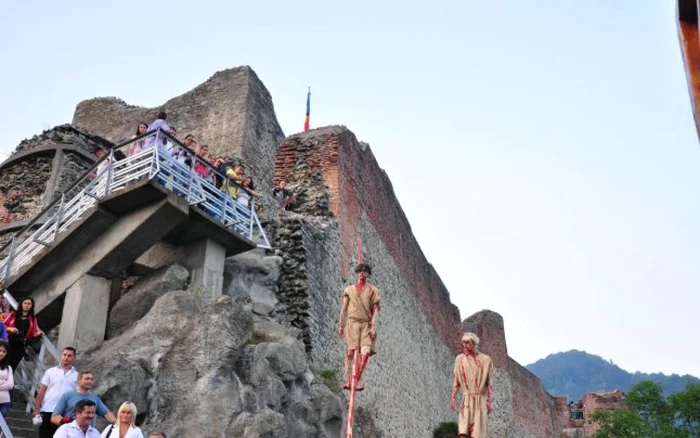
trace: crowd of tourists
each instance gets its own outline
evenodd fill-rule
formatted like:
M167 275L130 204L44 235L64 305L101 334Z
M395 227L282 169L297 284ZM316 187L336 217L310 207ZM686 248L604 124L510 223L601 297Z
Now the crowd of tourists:
M148 149L157 148L161 160L169 160L169 169L161 169L158 176L158 182L169 187L178 195L185 196L185 189L188 185L192 173L229 195L220 210L209 207L207 212L218 220L223 220L222 215L232 207L231 221L226 225L235 225L238 219L248 219L252 199L261 195L256 189L252 176L246 172L244 164L240 161L227 160L227 158L210 152L209 147L206 143L199 143L193 134L187 134L182 143L172 141L171 138L177 138L178 130L167 122L167 112L160 112L155 120L149 125L143 122L138 125L126 152L126 157L133 157ZM272 195L279 207L286 210L295 198L294 192L286 188L284 180L273 189ZM109 161L104 159L97 169L98 174L108 165ZM95 152L98 159L104 157L104 151L100 149ZM161 132L166 132L168 136L162 135ZM145 135L150 132L154 134Z
M87 370L77 371L73 365L76 358L76 350L72 347L67 347L62 350L59 364L47 370L41 379L33 406L33 423L39 427L39 438L55 437L60 438L84 437L89 438L144 438L143 432L135 424L138 412L136 406L130 401L123 402L119 407L116 416L95 393L91 392L95 382L94 372ZM27 354L31 355L30 350L38 350L44 332L39 327L34 312L34 300L30 297L22 299L17 310L13 310L4 297L0 302L0 311L2 318L0 325L0 414L7 418L12 402L12 392L15 386L14 371ZM95 416L101 416L109 425L100 433L95 427ZM166 438L165 434L161 432L152 432L148 438ZM4 284L0 283L0 292L4 292Z

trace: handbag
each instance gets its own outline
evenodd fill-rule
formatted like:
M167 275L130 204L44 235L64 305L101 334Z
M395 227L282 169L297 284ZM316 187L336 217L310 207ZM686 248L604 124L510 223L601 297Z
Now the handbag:
M106 438L109 438L111 435L114 428L114 424L112 424L108 433L106 436Z

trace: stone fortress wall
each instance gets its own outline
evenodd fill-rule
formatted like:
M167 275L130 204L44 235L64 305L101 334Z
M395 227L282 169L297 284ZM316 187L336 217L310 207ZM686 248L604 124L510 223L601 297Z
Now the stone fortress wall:
M134 135L139 123L152 123L160 111L166 111L169 124L177 129L177 136L182 142L187 134L193 134L200 144L208 144L210 153L241 158L246 165L246 171L255 176L256 185L265 192L269 191L272 179L272 164L277 147L284 137L275 115L271 95L251 67L243 66L218 72L206 81L188 92L173 98L158 107L148 108L131 105L115 97L95 98L78 103L72 122L74 126L96 132L115 143L126 141Z
M20 143L9 158L0 165L0 246L10 239L13 233L23 227L65 190L97 160L93 152L98 148L110 149L113 144L104 139L89 132L67 125L61 125L46 131Z
M300 192L293 213L282 218L277 229L276 244L284 260L278 312L302 329L311 360L322 368L330 368L342 375L343 343L336 333L341 290L356 279L352 269L357 261L357 240L362 242L363 260L373 266L372 282L379 287L382 300L379 322L378 352L370 361L364 380L367 389L358 396L358 405L385 436L429 436L440 422L454 420L449 404L454 358L461 331L459 312L450 301L448 292L420 250L387 177L376 161L368 145L361 143L345 127L328 127L289 137L280 146L275 164L275 181L285 180Z

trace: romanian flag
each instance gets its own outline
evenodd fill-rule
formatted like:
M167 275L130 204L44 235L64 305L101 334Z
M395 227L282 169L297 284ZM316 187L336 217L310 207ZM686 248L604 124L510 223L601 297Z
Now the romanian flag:
M306 112L304 122L304 132L306 132L309 130L310 114L310 86L307 93L306 108Z

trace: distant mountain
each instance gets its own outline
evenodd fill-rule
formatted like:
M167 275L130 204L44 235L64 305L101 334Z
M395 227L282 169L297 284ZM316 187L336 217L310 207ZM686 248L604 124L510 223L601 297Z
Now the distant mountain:
M688 375L681 376L674 374L669 376L659 373L648 374L639 372L631 373L620 368L611 361L607 361L599 356L576 350L552 354L525 367L541 380L544 387L551 395L565 395L574 400L579 400L585 393L602 390L612 390L619 389L626 392L630 387L643 380L650 380L662 385L666 395L683 390L688 380L700 384L700 378Z

